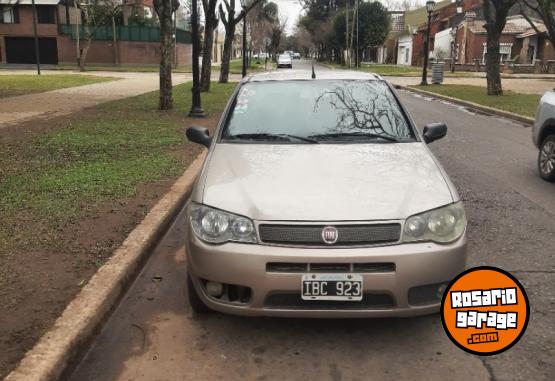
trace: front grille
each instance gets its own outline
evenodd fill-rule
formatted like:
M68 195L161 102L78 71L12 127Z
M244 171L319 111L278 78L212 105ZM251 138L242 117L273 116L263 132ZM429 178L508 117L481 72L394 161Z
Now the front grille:
M392 223L388 224L345 225L338 225L334 226L338 232L338 239L332 246L340 246L363 245L378 244L395 242L400 239L401 225L397 223ZM259 233L262 242L268 243L309 246L331 246L324 243L322 236L322 229L328 225L293 225L271 224L261 224L259 227Z
M316 300L302 300L300 293L276 293L266 297L264 304L268 308L296 309L311 310L358 310L371 309L390 308L394 306L394 300L389 294L382 294L364 293L362 301L338 301Z
M326 272L331 273L336 272L343 273L347 272L364 273L378 273L395 272L395 264L390 262L368 263L297 263L275 262L270 262L266 264L266 272L291 273L317 273Z

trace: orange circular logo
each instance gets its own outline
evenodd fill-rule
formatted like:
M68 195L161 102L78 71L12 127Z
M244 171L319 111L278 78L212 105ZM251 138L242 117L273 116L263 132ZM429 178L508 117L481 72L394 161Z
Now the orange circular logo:
M441 316L444 329L450 339L460 348L470 353L478 355L492 355L500 353L508 349L518 342L524 333L528 323L530 311L528 298L523 287L517 279L506 271L493 267L483 266L467 270L455 278L448 286L443 296L441 306Z

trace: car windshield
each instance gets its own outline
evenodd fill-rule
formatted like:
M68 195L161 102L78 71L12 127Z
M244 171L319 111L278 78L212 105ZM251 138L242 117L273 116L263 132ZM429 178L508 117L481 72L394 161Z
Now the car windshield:
M281 81L253 82L243 85L235 99L223 130L221 140L227 142L269 142L305 144L316 143L357 142L385 143L415 141L415 136L395 97L385 82L378 80L308 80L304 81Z

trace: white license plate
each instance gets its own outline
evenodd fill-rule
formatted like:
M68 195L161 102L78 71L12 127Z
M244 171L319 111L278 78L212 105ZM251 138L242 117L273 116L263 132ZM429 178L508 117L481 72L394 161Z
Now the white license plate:
M348 301L358 301L362 300L363 292L363 280L362 275L358 274L302 274L301 295L303 300L325 300Z

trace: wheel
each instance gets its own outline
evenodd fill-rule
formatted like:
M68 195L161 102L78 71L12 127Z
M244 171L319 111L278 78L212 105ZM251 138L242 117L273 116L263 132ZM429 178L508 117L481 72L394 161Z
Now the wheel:
M543 179L548 181L555 182L555 135L549 135L542 143L538 157L538 167L540 175Z
M189 303L193 312L197 314L202 314L207 313L211 311L202 300L198 294L195 288L189 273L187 273L187 285L188 297Z

